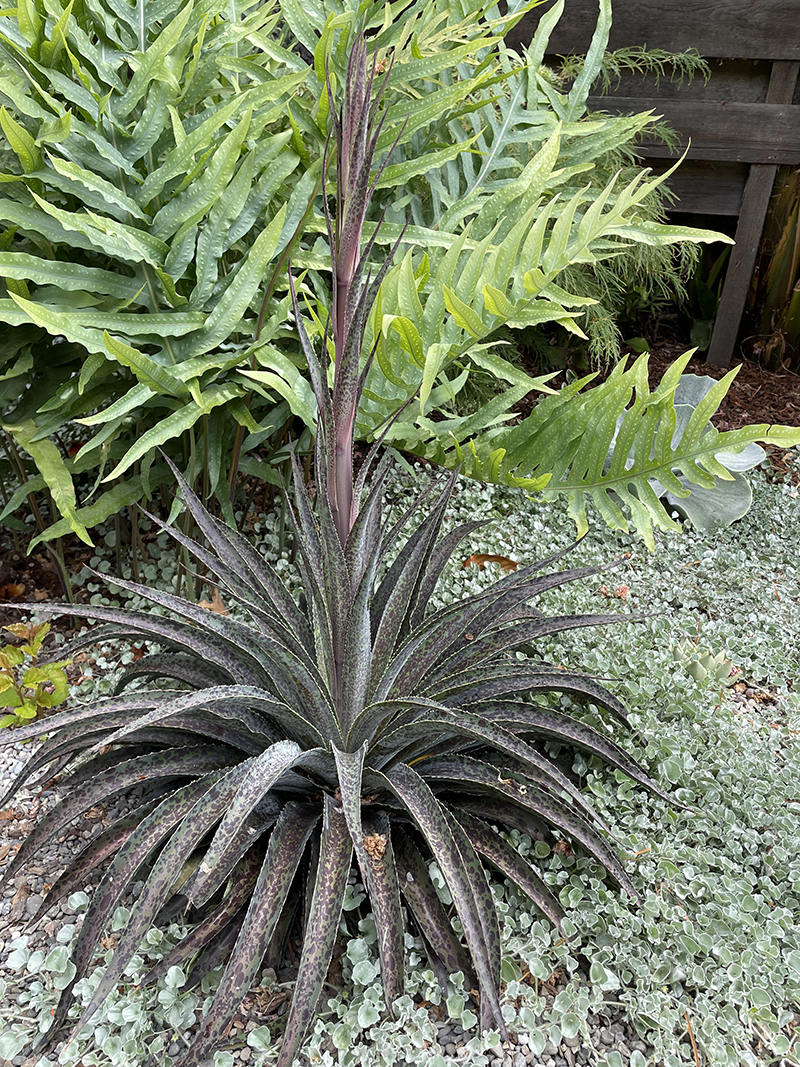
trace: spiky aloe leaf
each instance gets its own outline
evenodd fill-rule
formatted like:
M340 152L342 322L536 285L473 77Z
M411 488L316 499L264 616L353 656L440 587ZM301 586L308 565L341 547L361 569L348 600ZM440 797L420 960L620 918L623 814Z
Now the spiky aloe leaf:
M559 930L564 913L558 902L545 884L511 846L485 823L461 811L455 811L454 813L475 849L489 860L499 871L523 890L542 912Z
M13 877L24 863L76 817L90 808L114 797L143 782L148 783L165 778L196 777L230 765L236 758L228 747L205 745L171 751L155 751L115 765L79 787L70 795L49 811L47 819L37 824L26 839L9 867L6 877Z
M166 693L162 690L147 690L123 697L110 697L48 716L45 730L41 722L0 732L0 746L18 741L26 741L39 737L47 731L49 738L39 751L60 743L62 730L67 730L64 740L73 733L73 726L78 734L83 726L95 718L100 718L104 715L123 712L129 708L133 711L152 708Z
M135 812L117 820L110 826L95 837L75 858L54 881L36 912L30 921L32 925L56 902L78 890L86 884L88 874L115 854L127 840L145 816L160 803L163 795L158 795L145 804L138 806Z
M442 807L449 827L460 853L469 878L478 908L478 912L490 957L495 988L499 988L502 958L498 915L493 896L484 868L476 851L461 825L448 808ZM495 998L482 991L480 1002L481 1029L489 1030L497 1019L499 1003L495 1004ZM503 1025L499 1028L502 1038L508 1039Z
M295 655L305 662L307 667L313 669L313 662L308 656L302 641L305 628L299 636L287 623L285 619L277 614L273 603L259 595L252 577L246 578L242 576L241 571L225 565L218 556L207 550L196 541L161 520L156 516L144 511L148 518L170 534L181 546L189 550L194 557L216 576L218 583L241 603L259 624L260 629L284 644ZM225 550L228 541L220 537L215 542Z
M253 982L270 938L277 924L309 837L320 817L319 808L290 803L285 806L271 835L267 853L240 933L211 1006L204 1019L190 1056L185 1057L183 1063L192 1064L214 1051L229 1020Z
M258 849L253 848L244 855L231 874L225 896L218 906L195 927L148 973L146 980L151 981L166 973L172 965L180 965L213 942L233 924L236 917L249 900L261 869L264 856Z
M270 746L250 763L211 842L201 863L192 888L191 899L193 903L202 904L208 900L229 875L231 859L238 850L240 841L244 838L248 844L255 841L256 831L252 828L246 828L245 824L254 810L284 773L296 763L301 751L300 746L290 741L282 741Z
M89 738L95 739L126 721L126 713L122 711L98 714L78 723L74 727L65 726L50 735L48 739L21 770L3 795L2 800L3 805L39 770L56 760L71 759L73 755L82 751L85 747ZM29 728L18 728L4 733L19 735L29 732L35 737L41 734L43 727L40 722ZM51 767L47 772L50 777L55 776ZM47 719L47 730L51 729L50 724L52 718ZM148 701L143 701L143 706L149 706Z
M175 741L169 742L169 732L174 734L180 731L186 738L185 744L197 743L200 738L208 738L236 749L249 755L255 755L261 752L265 743L269 743L275 732L265 725L257 722L253 723L259 729L253 730L235 721L225 720L201 710L196 713L186 711L171 716L162 728L166 742L175 745ZM128 742L142 739L146 734L149 739L158 736L154 731L137 730L128 736Z
M324 799L324 818L319 858L307 930L313 931L313 936L306 939L301 957L297 983L276 1067L289 1067L313 1017L317 999L321 990L331 958L340 920L352 857L353 845L344 814L331 797L326 795Z
M317 524L296 454L292 451L291 458L298 518L304 535L299 545L308 566L312 563L311 555L317 556L313 564L321 574L335 642L342 639L345 628L348 610L352 595L351 579L344 552L330 508L324 506L317 509ZM324 466L318 473L322 487L326 486Z
M393 682L395 689L408 692L419 688L429 672L473 640L467 634L480 635L489 627L500 625L506 613L517 608L539 594L572 580L597 574L603 567L575 569L537 579L533 573L524 580L514 581L519 571L500 582L486 594L480 594L443 610L426 620L423 627L424 637L407 657L408 661Z
M364 883L367 888L374 916L381 967L381 978L386 1000L389 1007L402 994L404 985L404 956L403 923L400 911L400 898L388 819L383 813L372 826L365 826L362 820L362 773L367 747L366 743L356 752L343 752L334 747L343 810Z
M120 762L120 752L116 750L107 750L103 749L86 760L79 762L76 766L68 767L59 774L59 786L66 792L71 792L84 783L96 780L107 771L118 766ZM140 757L152 755L154 749L164 749L169 742L163 735L144 739L146 743L140 743L131 735L131 743L125 747L124 753L129 761ZM172 738L172 752L186 746L187 738L176 731ZM98 744L102 745L102 739Z
M385 812L378 812L375 816L361 821L364 832L362 843L367 854L370 873L366 876L373 913L376 917L376 927L381 965L381 978L387 1002L391 1004L403 992L405 971L404 926L400 905L400 896L398 874L395 860L390 821Z
M396 828L393 832L393 840L400 890L414 917L417 926L434 949L444 966L447 975L461 971L472 985L475 980L470 957L455 934L447 913L436 892L425 864L420 854L404 831Z
M499 980L499 961L486 935L489 919L484 920L480 914L480 907L470 875L475 871L471 856L465 857L460 850L443 810L427 783L410 767L398 765L381 774L375 774L406 806L423 835L447 882L459 917L474 964L482 997L487 997L500 1033L505 1034L505 1024L500 1009L497 984Z
M563 800L514 777L504 778L497 768L473 758L464 756L450 756L421 761L414 766L428 780L458 782L463 789L477 788L479 792L498 794L522 807L528 808L551 825L569 834L597 858L632 899L638 900L639 896L615 853L584 819Z
M323 680L315 668L305 656L301 659L280 642L261 630L256 634L246 625L230 618L218 615L172 594L118 578L116 584L162 607L194 624L194 628L201 631L205 639L213 636L236 648L258 664L268 682L275 686L287 703L299 710L310 705L322 717L331 718L330 700ZM119 612L92 609L96 618L119 618Z
M589 698L610 711L626 726L630 727L625 707L615 696L589 676L565 671L561 672L540 671L533 668L527 670L516 665L503 665L459 674L457 684L444 684L443 689L433 684L431 696L442 703L460 703L467 697L472 701L480 701L512 694L547 692L562 692Z
M295 734L305 743L317 744L324 743L325 737L311 722L280 701L254 686L237 685L213 687L193 693L183 694L166 701L134 722L130 723L111 734L105 743L115 743L123 740L133 731L150 725L163 723L173 716L179 717L195 709L201 709L222 719L240 723L254 734L260 734L269 742L275 740L275 732L271 728L270 719L278 724L284 733Z
M474 520L457 527L438 542L432 552L418 591L416 602L410 616L410 624L413 631L423 622L430 599L447 564L460 544L473 533L488 524L489 520Z
M193 781L175 791L144 817L119 850L91 899L72 954L75 973L72 980L63 990L55 1012L53 1031L57 1031L63 1023L73 998L74 985L85 975L103 930L133 877L155 848L213 786L216 777L213 772L204 778ZM125 964L117 971L120 958L117 952L101 983L104 987L103 998L112 986ZM95 995L84 1013L84 1019L92 1014L102 999Z
M574 629L628 622L639 621L645 617L617 614L572 615L537 619L525 623L521 620L514 620L513 624L490 630L484 636L470 641L432 672L431 679L436 681L447 680L462 671L499 657L505 652L530 643L540 638Z
M458 802L458 812L465 811L478 816L485 821L527 834L533 840L546 841L549 831L548 824L529 809L523 808L512 802L490 794L481 795L464 793Z
M430 750L431 736L444 741L448 736L467 737L489 746L496 751L515 757L525 768L526 776L533 782L546 789L568 795L574 804L585 809L590 814L594 814L591 807L571 781L547 759L507 730L497 729L497 725L461 708L445 710L434 706L422 720L385 736L377 748L378 753L391 753L393 745L403 745L403 762L412 762ZM386 766L392 766L396 761L389 754ZM375 761L376 767L385 765L380 757Z
M516 586L506 591L496 588L489 590L490 595L480 594L445 608L426 618L396 653L391 665L375 690L375 697L382 700L392 688L397 692L412 692L419 687L428 674L436 671L447 658L471 643L476 634L480 635L491 626L499 626L509 612L519 612L533 596L559 582L549 576L541 581L530 577L524 587Z
M246 585L260 593L273 608L276 615L287 622L291 630L297 634L303 647L309 647L311 637L307 621L275 571L267 563L237 531L216 519L209 514L174 464L167 459L188 508L199 528L216 554Z
M395 637L410 606L411 598L416 590L429 559L444 516L444 512L455 480L451 477L429 514L406 541L375 592L373 599L373 631L377 634L380 627L390 624L397 627ZM407 514L409 518L415 509L413 505ZM388 613L389 622L383 622Z
M143 677L153 677L166 678L185 683L194 689L198 689L227 683L231 680L224 672L219 670L212 664L200 663L189 658L167 653L154 653L127 665L116 685L115 693L120 693L132 680Z
M403 562L399 568L390 568L378 591L379 596L388 583L389 589L379 614L373 611L373 675L376 681L382 678L393 654L398 637L406 629L405 625L432 549L435 538L443 518L444 510L443 501L433 512L433 522L426 520L409 540L401 551L396 562Z
M681 806L673 797L663 791L634 759L612 740L589 725L554 709L510 701L478 703L472 709L488 719L505 723L510 730L517 733L534 733L538 737L571 744L582 750L601 757L605 762L621 770L647 789L671 804Z
M213 663L228 673L234 681L244 684L264 685L269 679L260 663L246 650L232 640L226 641L196 625L129 609L116 609L97 606L69 605L69 614L117 624L82 633L61 650L61 654L67 656L101 640L128 639L133 635L142 636ZM19 605L21 610L35 611L44 615L64 614L63 607L51 604Z
M144 820L119 852L90 905L73 956L76 969L75 981L81 978L93 946L125 887L124 874L131 876L153 848L158 839L173 831L153 866L138 899L114 956L83 1014L78 1030L87 1022L119 979L157 913L160 904L180 873L182 866L207 832L222 816L246 769L245 763L226 772L216 772L177 791Z

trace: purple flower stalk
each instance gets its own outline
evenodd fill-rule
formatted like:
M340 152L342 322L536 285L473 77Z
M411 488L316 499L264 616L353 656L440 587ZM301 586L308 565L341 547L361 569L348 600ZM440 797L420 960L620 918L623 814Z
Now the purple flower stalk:
M372 168L379 137L387 114L380 108L391 68L387 71L373 100L377 53L368 64L366 42L360 36L355 43L350 56L341 113L331 109L337 166L336 213L332 219L327 197L323 197L331 251L333 278L333 301L323 345L323 362L327 351L328 330L333 336L335 362L333 391L329 386L326 372L303 326L293 285L291 291L299 336L304 349L319 410L317 469L318 484L325 486L339 539L343 547L359 510L354 488L352 460L355 423L358 405L375 350L370 354L362 371L360 359L367 318L400 240L396 243L372 278L368 263L380 222L362 251L361 243L364 224L377 182L391 155L391 148L371 181ZM327 174L331 140L323 156L323 175ZM329 77L326 84L330 99L334 96Z

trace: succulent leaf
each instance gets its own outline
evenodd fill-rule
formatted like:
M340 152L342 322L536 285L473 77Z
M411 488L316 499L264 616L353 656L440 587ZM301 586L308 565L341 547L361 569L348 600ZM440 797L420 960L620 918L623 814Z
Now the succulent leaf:
M319 860L307 928L314 934L305 941L295 993L286 1026L284 1039L276 1067L290 1067L299 1045L313 1019L316 1003L326 975L336 939L353 852L353 844L343 812L331 795L324 798L323 821Z

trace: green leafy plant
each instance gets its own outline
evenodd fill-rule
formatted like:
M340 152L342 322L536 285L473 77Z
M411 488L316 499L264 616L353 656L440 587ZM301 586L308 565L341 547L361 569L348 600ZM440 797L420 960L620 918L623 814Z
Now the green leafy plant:
M630 49L619 53L606 51L611 20L611 4L601 3L596 33L588 56L565 60L565 70L554 71L542 65L550 34L564 7L554 4L529 46L514 51L500 45L501 65L509 74L506 85L475 88L473 95L485 104L454 122L445 117L434 126L436 143L448 143L460 135L472 149L444 162L441 169L424 175L398 191L401 206L408 200L415 222L440 228L439 217L459 212L479 193L486 195L521 177L527 165L553 131L558 118L564 122L557 168L566 168L562 197L582 190L589 204L615 177L622 187L643 171L636 147L643 136L669 139L675 135L649 114L614 116L589 109L587 95L594 81L626 69L680 72L680 77L709 72L704 60L689 54L673 56L656 50ZM564 268L558 279L561 288L586 300L577 323L585 337L561 323L528 325L527 332L543 337L557 333L576 355L585 352L593 366L606 365L620 357L620 322L680 299L699 252L692 240L658 244L636 237L618 244L613 255L596 255L592 262L577 261ZM667 183L652 188L636 207L637 221L663 224L671 195ZM424 151L425 140L419 135L407 153ZM565 83L573 82L572 91L565 93ZM663 236L670 230L662 225Z
M40 718L44 712L56 708L68 698L69 684L65 668L72 660L65 660L39 664L38 659L44 640L50 629L50 624L44 623L38 625L17 623L2 628L25 642L19 645L5 645L0 652L0 727L15 727Z
M650 548L654 548L654 528L678 529L669 512L678 508L699 525L710 528L729 523L747 513L752 493L742 473L758 463L764 454L757 440L790 447L800 441L800 428L760 424L720 433L710 421L739 370L734 368L719 381L682 373L691 358L691 351L673 362L654 391L649 388L646 353L627 369L621 360L602 384L582 393L595 374L574 380L555 394L544 396L525 419L509 427L499 426L473 438L474 418L453 418L437 423L438 442L423 444L417 435L411 443L414 451L477 479L504 483L544 494L544 498L566 497L580 536L588 530L587 505L591 502L609 526L626 532L630 520Z
M269 341L285 317L270 281L305 211L316 180L313 175L289 185L300 161L284 128L287 103L302 79L281 61L239 61L243 42L272 33L279 16L270 6L241 1L205 4L116 5L98 1L79 5L24 5L1 12L0 25L0 125L3 134L0 254L0 319L7 329L0 352L0 436L25 464L4 465L1 474L20 488L4 503L3 521L31 495L49 489L55 507L33 544L73 531L89 542L89 529L151 494L172 477L156 450L164 447L202 494L232 519L231 439L238 424L248 431L248 447L236 470L257 462L245 453L292 418L290 406L274 394L253 396L236 368L260 365L252 343ZM271 354L293 385L292 406L312 396L286 358ZM278 481L266 462L258 473Z
M79 636L72 649L122 634L145 636L171 650L144 657L125 671L116 695L64 713L48 722L48 739L10 790L55 758L66 766L67 795L29 835L6 874L11 878L63 826L88 806L135 788L132 813L62 873L47 900L55 900L83 881L100 855L114 855L89 906L71 959L75 972L62 994L50 1033L60 1030L106 923L137 870L144 883L110 963L76 1025L79 1033L111 991L165 905L191 906L200 924L156 968L151 978L194 958L193 983L230 953L218 990L182 1065L194 1065L215 1049L265 957L278 961L294 928L306 936L277 1065L289 1067L310 1024L333 952L354 855L376 924L382 984L389 1006L405 984L403 903L443 985L460 970L478 991L481 1027L507 1033L500 1005L501 957L498 919L486 872L498 868L556 925L562 908L534 870L493 826L570 835L633 898L637 891L603 832L603 825L566 768L546 748L548 741L593 754L669 802L639 764L604 731L564 712L556 701L561 694L588 700L627 726L626 712L615 696L587 674L555 668L535 655L535 643L563 631L621 621L618 615L543 616L532 607L539 593L602 571L596 566L545 573L568 549L529 564L471 598L431 611L431 597L452 553L482 522L471 521L439 538L455 479L451 474L423 519L420 497L399 517L387 515L382 494L391 459L374 446L354 479L352 450L357 407L371 357L360 367L363 336L390 259L373 266L374 232L362 248L362 234L372 191L382 169L371 170L386 118L384 79L375 91L376 56L359 37L351 50L341 115L332 111L337 179L335 208L327 218L335 293L328 331L336 359L331 386L305 326L294 290L293 307L319 410L316 462L316 511L294 456L294 505L286 504L294 527L303 593L298 603L246 539L207 512L185 479L174 470L184 500L210 548L173 529L171 535L205 567L238 615L221 616L165 592L118 580L165 613L77 606L73 611L108 625ZM461 930L456 933L431 881L428 861L435 861L451 895ZM167 679L187 689L126 689L133 679ZM522 645L532 657L512 654Z
M330 302L322 161L331 89L340 84L358 26L372 33L381 64L394 57L387 87L387 121L375 149L379 160L394 143L393 159L378 178L363 234L381 247L395 243L409 217L398 254L367 325L366 345L378 345L356 418L356 434L371 441L412 394L419 399L392 426L395 445L483 476L541 489L561 454L540 448L540 475L533 479L502 460L495 440L523 394L546 387L502 358L492 340L500 328L558 324L580 337L600 291L580 289L579 278L640 254L719 238L709 231L667 226L657 221L662 183L629 166L632 138L649 127L649 116L586 116L588 91L602 64L611 18L610 0L602 0L593 45L569 92L562 92L540 64L562 5L558 0L522 59L503 46L503 35L531 4L483 12L418 1L388 21L383 5L344 3L336 12L285 2L278 6L164 4L146 19L142 0L121 12L101 1L27 17L28 7L8 9L0 18L0 92L5 140L0 271L8 281L0 313L12 339L0 349L0 433L10 455L0 470L21 482L0 513L3 522L46 487L53 500L38 540L74 531L86 541L94 525L149 497L171 477L157 447L174 459L202 499L233 522L238 473L279 482L280 437L305 425L302 449L309 452L318 417L303 353L288 327L287 255L306 273L297 283L314 317L311 335L321 339ZM501 394L455 421L448 406L474 372L490 377ZM570 417L590 410L593 400L570 407ZM587 432L587 422L576 421L573 440ZM589 481L574 491L595 498Z
M475 109L452 122L436 120L437 145L449 139L461 144L461 152L435 170L425 169L429 130L399 131L401 108L390 104L403 164L393 162L376 181L376 201L385 196L385 222L375 237L375 221L365 223L365 234L381 244L400 239L404 254L386 276L365 331L366 350L376 349L356 417L356 435L371 440L393 419L387 438L394 446L484 481L497 481L569 500L580 534L587 529L589 504L614 528L627 529L630 521L652 548L655 526L674 529L672 496L690 500L693 489L711 490L732 479L740 507L720 510L720 522L740 516L747 486L716 459L717 453L738 453L757 440L787 445L800 441L797 428L756 426L718 437L706 424L733 380L733 375L709 393L691 424L676 418L675 391L688 355L671 368L656 391L649 392L645 359L626 371L623 363L601 387L583 392L592 374L552 395L545 376L534 379L502 357L493 341L499 330L556 323L583 336L580 316L592 297L574 295L572 272L629 254L630 245L667 249L677 243L725 240L718 234L655 222L644 209L669 175L653 179L637 168L625 185L613 174L603 186L587 176L611 150L618 150L647 125L648 116L585 116L587 96L604 54L610 25L610 5L604 0L585 67L567 93L559 92L540 69L550 34L564 6L558 3L542 18L522 71L506 61L501 86L470 82ZM502 386L476 410L453 414L451 404L476 367ZM319 283L303 290L315 318L312 334L323 339L331 299ZM403 91L415 61L405 55L391 74L386 92ZM384 189L389 175L406 183L393 187L394 198L414 221L404 229ZM534 389L544 394L529 417L519 422L513 406ZM464 85L437 60L435 76L462 93ZM322 269L321 261L303 258L302 264ZM617 422L625 417L625 434L617 436ZM389 132L383 132L380 147L389 148Z

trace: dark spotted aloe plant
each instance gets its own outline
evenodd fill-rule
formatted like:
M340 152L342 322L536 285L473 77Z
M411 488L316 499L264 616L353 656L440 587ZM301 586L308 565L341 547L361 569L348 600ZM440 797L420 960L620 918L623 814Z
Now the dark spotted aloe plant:
M597 571L593 567L543 574L564 552L524 567L477 595L430 612L429 601L450 555L481 522L470 522L439 539L454 475L397 552L403 531L419 518L419 501L392 526L384 517L385 458L368 478L375 450L353 480L353 423L365 374L360 367L364 324L386 267L371 276L360 233L375 182L374 157L382 110L363 40L352 52L341 115L334 122L338 177L335 218L328 217L335 283L330 328L336 354L333 389L293 304L319 407L316 510L296 466L292 518L304 593L298 605L273 571L242 536L208 514L177 472L175 478L208 548L172 529L172 536L214 576L237 617L223 617L161 591L119 581L167 613L68 607L109 625L85 633L71 648L123 635L150 639L167 649L130 666L115 695L47 719L48 738L7 794L44 767L58 774L64 796L26 840L7 873L11 878L66 825L90 807L126 793L131 813L108 828L57 878L44 907L85 882L88 870L108 862L74 949L75 979L62 993L53 1033L65 1023L75 983L86 974L112 912L135 876L145 882L111 962L77 1026L82 1026L117 983L151 924L190 906L197 925L150 976L193 962L190 982L227 959L217 994L182 1065L190 1067L218 1048L227 1025L266 960L276 964L290 938L304 941L277 1067L288 1067L310 1025L334 947L354 856L376 923L382 980L388 1005L404 991L404 917L421 937L441 981L461 970L478 993L482 1026L506 1031L499 1001L501 946L488 872L494 868L519 886L555 925L561 920L560 906L542 880L494 827L498 825L540 835L548 827L591 852L630 896L636 893L593 810L572 780L544 752L549 740L591 752L661 796L642 768L608 737L543 701L549 693L568 693L589 698L625 724L625 711L613 695L588 676L510 657L512 650L563 630L619 620L617 616L542 617L531 606L538 593ZM427 871L435 859L453 897L452 915L442 906ZM36 726L0 736L1 742L37 735ZM128 689L132 680L151 679L152 688Z

